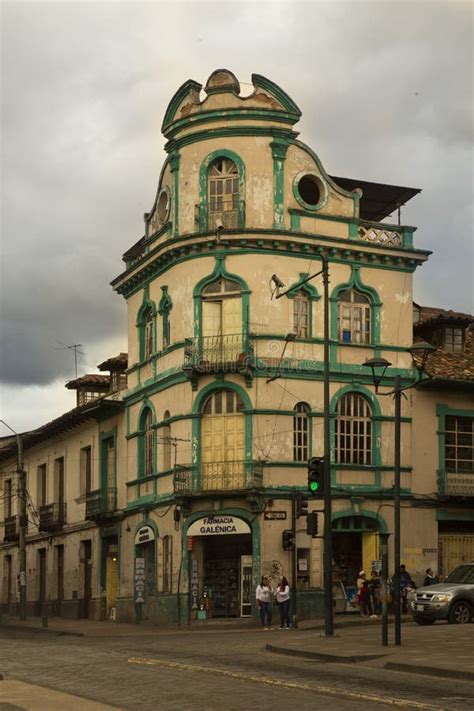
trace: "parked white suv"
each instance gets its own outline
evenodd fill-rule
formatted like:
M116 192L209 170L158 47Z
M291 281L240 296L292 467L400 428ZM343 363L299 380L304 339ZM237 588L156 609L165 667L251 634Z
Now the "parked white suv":
M446 620L450 623L464 624L474 620L474 562L459 565L442 583L416 589L412 602L412 612L415 622L421 625L433 624L437 620Z

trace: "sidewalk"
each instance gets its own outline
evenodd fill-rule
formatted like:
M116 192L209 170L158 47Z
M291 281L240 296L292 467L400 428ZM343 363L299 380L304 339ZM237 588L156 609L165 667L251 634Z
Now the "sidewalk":
M429 627L421 627L415 624L405 624L402 628L402 645L395 647L393 641L393 622L389 626L389 647L382 647L380 625L351 626L345 625L336 630L334 637L326 637L304 628L293 634L286 631L278 639L278 645L267 644L266 648L269 652L333 663L354 664L427 675L460 679L474 682L474 624L460 625L449 625L445 623L439 623Z
M166 633L175 633L178 628L176 624L165 627L146 621L139 624L120 623L108 621L100 621L81 619L68 619L57 617L47 618L48 626L43 629L41 617L33 616L24 621L20 621L17 617L3 615L0 621L0 629L22 630L26 632L50 634L61 636L92 637L139 636L156 635ZM183 622L181 629L189 631L250 631L260 629L260 622L250 618L242 619L212 619L204 621L194 621L188 626L187 621ZM350 627L356 628L377 626L381 623L378 619L363 618L359 614L335 616L335 630ZM299 625L299 630L307 630L324 631L324 619L303 620ZM411 622L411 616L403 616L403 622Z

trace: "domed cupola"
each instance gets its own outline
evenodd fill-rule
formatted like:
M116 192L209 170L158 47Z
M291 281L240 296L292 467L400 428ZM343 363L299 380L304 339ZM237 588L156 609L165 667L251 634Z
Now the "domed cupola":
M255 90L247 96L242 96L239 82L233 73L226 69L217 69L210 76L204 88L197 82L189 80L180 87L172 99L166 111L162 126L162 132L172 142L189 133L190 129L194 132L208 129L223 123L228 124L230 118L241 126L250 123L289 129L301 118L301 111L292 99L277 85L261 75L253 74L251 78ZM202 99L202 90L205 95Z

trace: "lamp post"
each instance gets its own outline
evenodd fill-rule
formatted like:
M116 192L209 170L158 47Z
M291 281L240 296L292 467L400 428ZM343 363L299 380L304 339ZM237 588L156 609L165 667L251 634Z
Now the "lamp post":
M275 298L278 299L292 291L300 288L306 283L322 274L323 280L324 323L323 342L323 400L324 422L324 532L323 567L324 593L325 627L325 636L334 636L334 618L332 580L332 512L330 454L330 377L329 360L329 266L327 256L321 256L322 269L318 272L303 279L293 286L281 293L280 289L285 286L275 273L271 280L274 285Z
M410 353L418 373L416 380L403 386L400 374L396 375L393 389L382 395L393 395L395 408L394 461L394 578L394 587L393 596L395 615L395 645L401 645L400 577L400 545L401 527L400 522L401 500L400 473L401 466L400 462L401 456L401 396L404 391L416 387L422 378L428 356L437 349L432 345L425 342L419 342L407 349ZM363 364L371 369L376 394L378 392L378 387L387 369L392 364L383 358L371 358ZM421 356L421 364L414 359L416 355Z

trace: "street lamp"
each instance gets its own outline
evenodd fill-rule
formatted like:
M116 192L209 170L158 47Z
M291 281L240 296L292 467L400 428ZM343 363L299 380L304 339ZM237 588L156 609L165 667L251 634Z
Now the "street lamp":
M426 342L417 342L407 349L411 356L418 373L416 380L403 386L400 374L396 375L393 389L382 395L393 395L395 404L394 466L394 565L395 569L394 576L394 591L393 596L395 612L395 645L401 645L400 578L400 535L401 531L400 520L400 469L401 447L401 396L404 391L417 386L422 379L428 356L437 349L432 345ZM387 369L392 363L382 358L373 358L367 360L363 365L371 369L375 390L378 394L378 387Z

